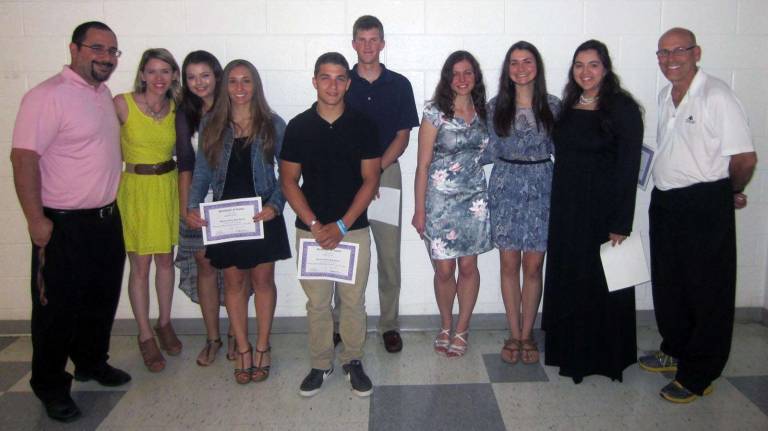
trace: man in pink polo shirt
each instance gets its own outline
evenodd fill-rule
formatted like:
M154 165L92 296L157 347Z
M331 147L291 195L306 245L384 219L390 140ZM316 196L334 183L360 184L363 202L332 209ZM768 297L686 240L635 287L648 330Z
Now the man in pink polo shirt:
M69 357L75 365L75 380L84 381L93 379L105 386L119 386L131 380L128 374L107 364L110 334L120 294L125 256L120 218L115 200L122 167L118 123L110 91L104 84L115 68L120 55L115 34L103 22L87 22L75 28L69 48L73 60L62 71L29 91L23 98L14 129L11 156L16 191L27 222L32 244L31 292L33 305L31 324L33 350L31 386L52 419L68 422L78 418L81 412L70 396L71 375L64 370Z

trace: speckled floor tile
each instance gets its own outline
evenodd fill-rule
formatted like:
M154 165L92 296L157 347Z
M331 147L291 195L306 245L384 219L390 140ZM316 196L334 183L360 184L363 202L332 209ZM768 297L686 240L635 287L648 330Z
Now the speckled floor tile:
M727 380L735 387L766 415L768 416L768 376L741 376L739 377L728 377Z
M0 428L10 430L76 430L81 431L96 430L105 418L120 400L124 393L119 391L107 392L73 392L72 397L82 411L82 417L75 422L64 424L54 421L48 418L40 401L30 392L9 392L0 396Z
M7 336L2 336L4 337L0 337L0 351L1 351L11 344L15 342L18 338L19 337Z
M377 387L371 399L370 431L389 431L434 429L435 430L467 430L474 429L487 431L504 430L504 424L490 384L453 384L449 385L406 385Z
M0 362L0 392L4 392L20 382L30 371L30 362Z

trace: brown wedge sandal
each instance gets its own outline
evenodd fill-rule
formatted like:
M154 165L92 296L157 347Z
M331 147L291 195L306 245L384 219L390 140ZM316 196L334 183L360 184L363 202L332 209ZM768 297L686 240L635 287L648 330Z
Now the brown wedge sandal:
M162 327L158 325L154 327L160 347L163 350L168 354L172 356L176 356L180 354L182 350L182 343L178 338L170 322Z
M149 371L154 373L162 371L165 368L166 362L158 346L154 337L148 339L142 342L137 336L139 348L145 365Z
M521 354L521 340L511 337L505 341L504 345L500 354L501 360L506 363L514 365L519 362Z
M236 352L237 356L237 360L240 365L240 368L235 368L234 373L235 381L239 384L246 384L251 382L252 378L251 376L253 372L253 360L252 355L253 349L249 344L247 351L243 352ZM246 359L246 354L248 356Z
M538 345L536 341L532 339L525 339L520 341L522 350L522 354L521 361L525 364L529 365L531 364L535 364L539 362L539 352Z
M264 381L269 377L271 366L271 354L270 357L270 364L262 366L262 363L264 359L264 355L271 353L271 346L269 346L263 351L256 348L255 351L259 356L258 363L252 369L251 374L251 378L253 382L260 382Z

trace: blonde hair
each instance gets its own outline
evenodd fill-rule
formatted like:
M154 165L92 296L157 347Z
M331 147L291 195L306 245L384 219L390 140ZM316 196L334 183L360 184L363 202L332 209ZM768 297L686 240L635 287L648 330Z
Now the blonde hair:
M181 83L179 79L180 75L180 69L172 54L167 49L161 48L151 48L144 51L140 60L134 82L134 92L138 94L143 94L146 90L146 82L142 79L141 75L148 62L153 59L157 59L166 63L171 66L172 70L176 75L166 93L167 98L173 100L177 105L180 100L182 91Z

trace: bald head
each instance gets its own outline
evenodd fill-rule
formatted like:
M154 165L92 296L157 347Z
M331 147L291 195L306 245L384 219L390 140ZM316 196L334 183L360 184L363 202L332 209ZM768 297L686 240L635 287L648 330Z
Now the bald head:
M681 37L686 39L689 45L697 45L696 38L695 34L691 31L687 29L680 27L675 27L668 30L660 37L659 42L660 42L669 36L676 36Z

